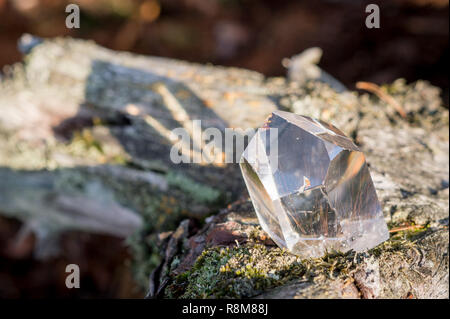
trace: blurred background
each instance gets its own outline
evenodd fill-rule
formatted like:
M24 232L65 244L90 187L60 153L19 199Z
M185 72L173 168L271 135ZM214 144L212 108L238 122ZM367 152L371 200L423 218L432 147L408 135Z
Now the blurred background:
M92 40L111 49L168 57L203 63L210 63L247 68L258 71L268 76L281 76L287 73L280 61L316 45L324 51L320 66L353 90L357 81L368 81L380 84L390 82L401 77L409 82L424 79L441 88L444 103L448 108L448 57L449 9L448 0L391 0L387 1L337 0L304 1L286 0L87 0L74 1L53 0L0 0L0 67L22 60L17 47L17 40L24 32L43 37L70 36ZM128 274L128 253L121 240L105 236L75 233L67 233L63 238L64 255L46 262L38 262L32 258L33 235L20 241L14 240L20 228L19 222L0 218L0 297L39 297L44 296L63 297L67 296L88 297L142 297L144 292L134 286ZM85 260L82 289L66 289L63 278L59 278L63 268L74 257ZM65 29L65 6L70 3L77 3L81 10L81 29ZM365 27L365 6L371 2L380 5L381 29L369 29Z
M352 89L356 81L391 82L396 78L403 77L410 81L425 79L442 88L448 102L448 77L446 72L448 64L448 0L393 0L383 1L339 0L303 1L295 0L89 0L72 1L56 0L0 0L0 66L21 60L16 47L18 37L25 32L44 37L65 35L93 40L109 48L174 58L203 63L211 63L248 68L269 76L284 75L285 71L281 63L282 59L296 54L309 47L320 46L324 53L320 66ZM381 10L381 29L364 28L365 8L368 3L378 3ZM77 3L81 10L81 29L65 29L65 6L69 3Z

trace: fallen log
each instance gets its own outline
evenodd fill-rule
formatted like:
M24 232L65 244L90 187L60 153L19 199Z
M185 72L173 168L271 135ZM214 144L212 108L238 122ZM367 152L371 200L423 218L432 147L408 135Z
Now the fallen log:
M0 87L0 215L21 220L44 243L69 229L127 237L135 257L135 279L146 288L151 273L149 297L213 297L312 298L316 297L395 298L448 298L448 200L449 196L448 127L448 112L442 105L438 89L423 81L407 84L402 80L377 88L403 109L401 114L377 96L349 91L315 65L319 60L300 56L301 63L290 62L289 78L266 78L259 73L241 69L195 64L162 58L141 56L108 50L91 42L67 38L41 39L25 36L20 42L25 62L5 68ZM200 119L200 129L217 128L222 132L227 128L256 129L274 109L281 109L321 119L332 123L353 138L366 155L386 220L393 231L389 241L364 254L331 254L317 260L301 260L280 250L258 226L236 163L197 162L176 164L169 157L175 143L170 131ZM42 243L36 253L42 257L48 256ZM310 60L312 72L303 72ZM193 152L186 155L193 160Z

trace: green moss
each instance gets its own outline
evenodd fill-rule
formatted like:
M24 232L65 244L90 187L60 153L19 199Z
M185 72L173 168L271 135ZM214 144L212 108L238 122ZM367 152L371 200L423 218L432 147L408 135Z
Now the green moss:
M113 138L106 127L99 125L93 128L86 128L82 130L74 132L73 138L69 142L64 142L54 139L49 139L45 143L39 144L23 140L19 137L13 134L0 131L0 165L18 169L36 170L41 169L54 169L64 167L70 167L75 165L110 164L119 164L123 165L129 162L130 157L119 143L115 142ZM96 135L100 135L104 140L98 139Z
M277 247L268 247L252 240L243 246L220 248L222 247L206 248L198 258L190 270L173 278L172 282L166 287L165 293L167 298L247 298L255 296L264 291L286 284L295 280L318 282L331 279L351 279L355 270L362 261L370 256L374 256L381 260L387 260L394 255L407 256L416 245L412 238L399 235L392 235L389 240L372 249L365 253L347 252L349 253L330 252L321 258L302 259L287 252ZM416 236L426 231L422 229L412 233Z
M151 272L161 261L160 254L160 247L157 247L156 233L175 229L183 218L188 214L190 208L194 202L215 202L219 196L215 192L211 192L208 187L203 187L194 183L189 184L190 181L180 177L173 178L174 173L168 173L168 180L171 187L170 193L160 191L143 182L128 183L124 184L114 178L108 179L107 175L102 178L107 185L114 190L114 195L118 202L120 202L140 213L144 219L144 227L128 241L133 257L133 272L136 280L145 290L148 285L148 279ZM194 200L194 194L198 196ZM187 188L190 184L191 188ZM186 190L190 190L189 194Z
M418 239L423 237L424 234L428 233L430 229L430 225L427 225L421 228L418 228L406 231L405 235L408 240L410 241L414 241Z
M322 258L303 260L279 248L269 248L261 244L249 243L244 246L229 248L207 248L197 260L191 270L176 277L173 282L166 289L166 296L170 298L242 298L254 296L265 290L285 284L295 279L318 280L325 278L335 278L348 275L354 267L353 260L355 256L351 253L347 254L331 253Z
M100 121L96 120L95 126L91 128L86 128L80 131L76 131L71 141L66 145L58 145L66 152L72 156L87 158L98 163L125 164L129 161L130 157L119 143L115 141L115 140L109 132L108 128L102 125ZM98 139L96 135L98 135L105 140Z
M384 242L373 249L369 250L369 254L373 255L376 257L380 257L389 255L391 253L400 254L404 254L416 245L415 242L407 239L402 236L392 235L390 239Z
M391 241L400 240L406 240L412 242L422 237L426 233L430 230L430 224L422 225L415 225L415 223L410 221L405 222L394 222L388 223L388 227L391 231L397 228L402 229L391 233Z
M178 174L180 173L169 172L166 177L167 180L170 186L177 187L188 195L197 202L202 203L214 203L220 198L221 192L215 189L208 186L203 185L196 182L190 178L184 175Z
M155 235L151 235L149 239L145 245L143 242L143 238L146 237L146 232L141 230L126 239L126 243L130 249L133 257L132 262L132 268L133 276L135 281L143 290L143 291L147 290L149 277L153 269L157 267L161 262L161 257L159 253L158 247L156 245L156 240Z
M87 168L78 168L76 169L60 169L53 171L57 175L55 186L59 191L69 193L76 193L107 201L113 201L121 204L140 214L143 218L144 223L142 228L127 240L133 257L132 268L136 282L146 289L148 285L148 279L151 272L160 262L159 249L156 245L156 233L169 230L175 229L183 217L190 204L185 194L178 190L173 190L170 196L146 182L137 180L124 183L119 179L106 173L97 170L95 174Z

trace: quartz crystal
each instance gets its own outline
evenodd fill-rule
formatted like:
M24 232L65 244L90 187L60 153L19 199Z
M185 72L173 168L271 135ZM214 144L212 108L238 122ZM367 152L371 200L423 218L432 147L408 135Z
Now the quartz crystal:
M362 251L372 248L389 238L389 234L369 171L363 154L354 143L337 128L321 121L287 112L275 111L251 139L240 160L240 166L250 196L262 228L268 233L277 245L303 257L319 257L330 251Z

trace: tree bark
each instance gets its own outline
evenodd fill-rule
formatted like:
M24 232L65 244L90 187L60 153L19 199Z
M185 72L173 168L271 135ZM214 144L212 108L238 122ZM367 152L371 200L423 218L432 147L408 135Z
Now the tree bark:
M401 79L365 94L349 91L315 65L319 61L304 58L289 70L289 78L267 78L256 72L241 69L202 65L162 58L142 56L108 50L91 42L66 38L42 40L25 36L19 43L25 54L23 63L6 68L0 87L0 215L19 219L44 241L70 229L127 237L135 257L136 280L146 286L151 272L149 297L175 297L346 298L448 298L448 217L449 181L448 112L442 105L438 89L423 81L407 84ZM217 128L224 134L226 128L250 129L259 127L274 109L282 109L330 122L352 137L365 154L391 233L389 241L365 253L331 254L315 260L302 260L279 249L259 227L236 163L209 163L202 159L196 163L175 164L169 157L175 143L170 131L179 127L189 127L196 120L201 120L200 129ZM45 245L38 245L37 256L46 257ZM201 153L205 145L199 145L196 150ZM204 227L197 227L206 216ZM304 72L309 66L316 72Z

